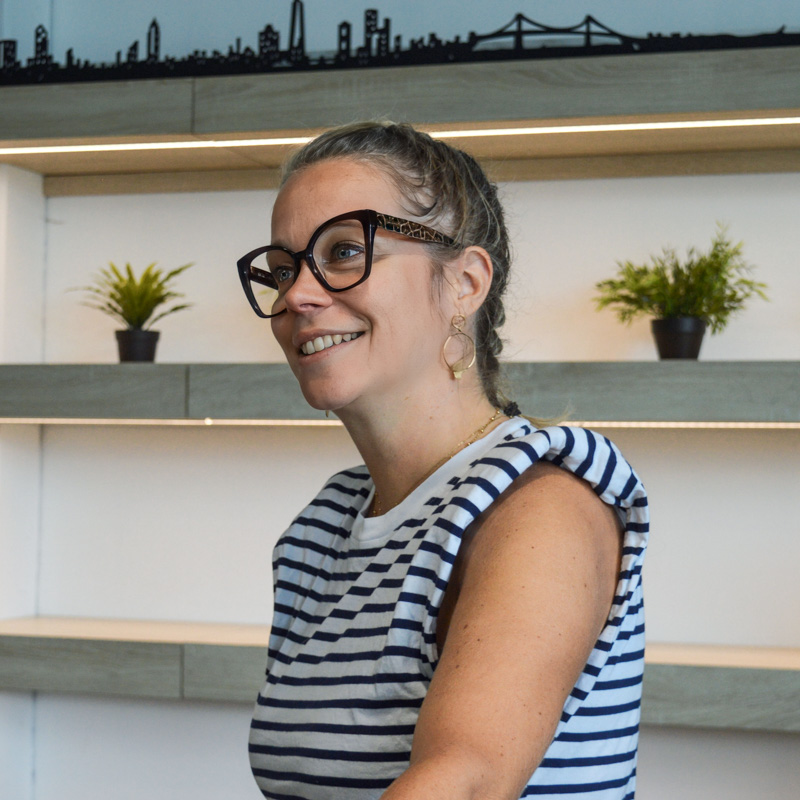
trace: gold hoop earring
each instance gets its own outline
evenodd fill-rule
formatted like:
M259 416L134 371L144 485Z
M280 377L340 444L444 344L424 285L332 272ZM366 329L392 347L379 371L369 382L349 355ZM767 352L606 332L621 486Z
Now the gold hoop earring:
M456 314L451 320L451 326L456 330L446 338L442 350L443 360L452 373L455 380L459 380L463 374L474 365L476 358L475 343L471 336L462 329L466 322L466 318L460 314ZM448 360L447 353L448 344L456 340L460 342L463 350L463 355L452 363Z

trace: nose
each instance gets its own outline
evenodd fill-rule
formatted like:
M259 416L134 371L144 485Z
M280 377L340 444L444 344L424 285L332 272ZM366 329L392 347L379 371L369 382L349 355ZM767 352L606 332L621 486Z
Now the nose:
M330 293L319 283L305 259L301 259L297 277L292 285L283 296L281 304L288 309L300 313L306 312L316 307L324 307L329 306L332 300Z

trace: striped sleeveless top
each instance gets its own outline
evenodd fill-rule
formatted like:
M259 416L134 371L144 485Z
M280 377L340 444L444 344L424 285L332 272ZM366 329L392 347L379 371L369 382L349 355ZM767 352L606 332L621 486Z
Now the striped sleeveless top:
M554 738L522 796L604 800L633 799L644 650L641 568L648 529L647 497L639 479L611 441L591 431L570 427L532 428L524 418L512 418L449 460L400 504L381 517L365 518L374 489L365 466L336 474L282 536L274 550L274 617L269 646L266 683L257 700L250 734L250 765L262 794L271 800L375 800L407 768L416 720L437 663L436 620L463 532L521 473L542 458L586 479L603 501L616 508L625 528L621 569L610 616L564 706Z

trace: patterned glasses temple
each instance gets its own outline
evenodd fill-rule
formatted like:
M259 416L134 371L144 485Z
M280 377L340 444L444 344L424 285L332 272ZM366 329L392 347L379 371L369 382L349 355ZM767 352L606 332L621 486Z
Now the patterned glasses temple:
M434 229L419 223L381 213L376 213L377 220L380 227L388 231L400 234L410 238L425 242L443 244L451 247L456 245L456 241L448 236Z

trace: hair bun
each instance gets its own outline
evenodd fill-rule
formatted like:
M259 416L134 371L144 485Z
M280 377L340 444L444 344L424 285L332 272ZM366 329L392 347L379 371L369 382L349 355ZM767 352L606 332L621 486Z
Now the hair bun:
M504 415L511 417L519 416L521 413L519 408L516 402L510 401L502 410Z

